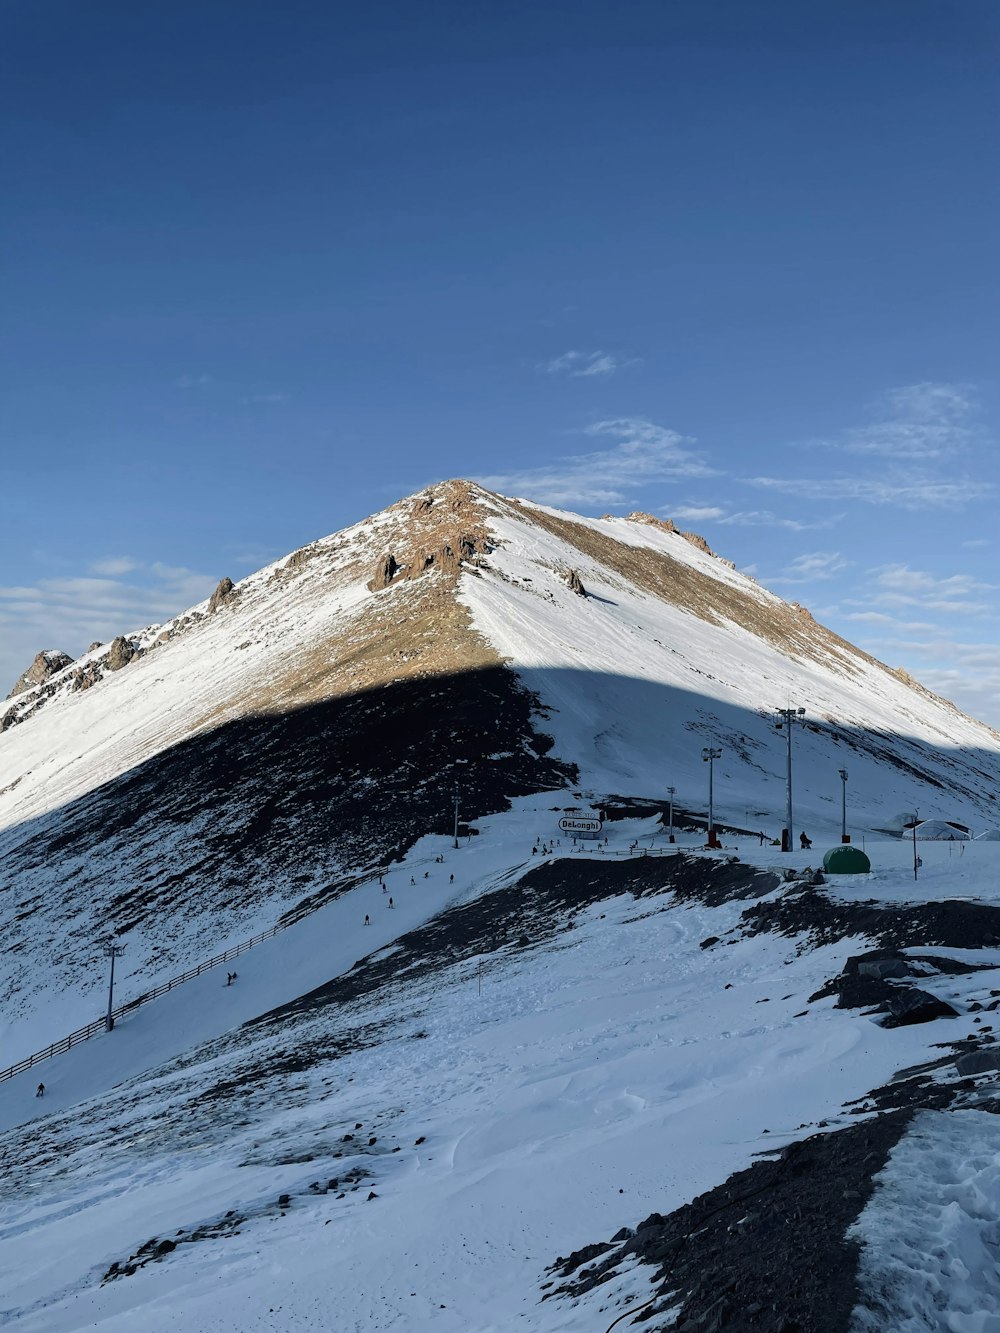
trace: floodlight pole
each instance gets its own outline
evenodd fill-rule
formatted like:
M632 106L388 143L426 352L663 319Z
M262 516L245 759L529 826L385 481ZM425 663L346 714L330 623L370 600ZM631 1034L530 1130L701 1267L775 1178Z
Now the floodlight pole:
M786 771L786 828L783 834L782 851L791 851L793 839L792 770L792 735L793 721L803 715L806 710L802 707L794 708L790 706L783 709L776 709L775 714L780 720L776 724L776 730L786 729L787 750Z
M108 937L102 944L103 954L110 959L110 973L108 1006L106 1020L106 1031L111 1032L114 1026L113 1009L114 968L115 958L121 956L125 951L125 945L117 945L112 937Z
M702 749L702 760L709 763L709 799L707 841L708 847L715 847L717 843L714 822L714 759L721 758L722 752L721 748L713 748L707 747Z
M453 849L459 849L459 766L467 762L460 759L456 761L456 769L454 777L454 787L453 792L454 814Z
M839 775L842 782L842 825L841 838L842 844L846 844L850 842L850 836L847 831L846 814L846 787L848 775L846 768L840 768Z
M913 856L913 866L914 880L918 880L918 874L919 860L917 850L917 834L918 812L914 810L914 820L912 830Z
M675 843L674 824L674 795L676 790L676 786L668 786L667 789L669 796L669 843Z

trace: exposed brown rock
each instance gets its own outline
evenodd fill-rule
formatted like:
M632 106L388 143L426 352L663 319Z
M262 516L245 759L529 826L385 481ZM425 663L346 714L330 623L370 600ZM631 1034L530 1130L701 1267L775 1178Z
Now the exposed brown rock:
M45 681L72 663L73 659L63 652L56 650L44 650L38 653L31 664L15 683L7 697L9 699Z
M705 539L699 534L689 531L680 531L680 536L698 549L709 555L714 555L714 553Z
M386 553L377 564L374 576L367 586L373 591L383 589L388 586L401 568L390 551Z
M113 640L105 662L108 670L115 671L122 669L136 656L136 649L132 642L123 636L118 636Z
M679 530L671 519L661 519L642 511L634 511L626 516L625 521L643 524L671 533L679 534Z
M208 608L209 614L214 614L227 600L233 594L234 588L232 580L228 577L224 577L218 584L209 601Z
M586 590L578 572L576 569L570 569L566 576L567 585L570 591L580 596L586 597Z
M88 689L103 678L103 671L98 663L92 662L81 667L72 673L72 691L79 691Z
M88 647L87 652L89 653L94 651L104 646L104 641L93 641Z

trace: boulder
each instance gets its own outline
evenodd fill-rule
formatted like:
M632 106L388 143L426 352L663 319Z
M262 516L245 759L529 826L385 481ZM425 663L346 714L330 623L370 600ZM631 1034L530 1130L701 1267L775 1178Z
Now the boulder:
M106 661L107 669L113 671L120 670L130 662L136 655L136 650L131 641L122 636L118 636L112 642Z
M31 664L16 681L7 698L12 698L36 685L44 683L52 676L72 663L74 659L62 651L56 650L44 650L38 653Z
M1000 1051L973 1051L959 1055L956 1059L955 1064L957 1072L963 1076L967 1076L1000 1070Z
M213 615L230 597L234 591L234 585L230 577L224 577L219 583L211 596L208 606L208 612Z
M882 1022L883 1027L894 1027L919 1024L931 1021L941 1017L957 1017L957 1011L950 1005L920 988L908 988L895 989L887 1001L889 1014Z
M389 585L401 567L391 552L387 552L377 564L374 575L368 586L373 591L383 589Z
M583 583L578 573L575 569L570 569L566 577L567 585L570 591L577 595L585 597L587 594Z
M910 975L910 971L906 963L900 958L883 958L857 961L857 975L879 979L888 978L902 978Z

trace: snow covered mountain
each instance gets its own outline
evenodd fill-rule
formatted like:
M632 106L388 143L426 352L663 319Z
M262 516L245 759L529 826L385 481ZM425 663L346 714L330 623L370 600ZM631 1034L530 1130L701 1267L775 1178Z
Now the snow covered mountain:
M273 564L180 616L21 679L0 716L1 1064L13 1063L99 1013L106 981L100 939L113 929L126 944L117 982L126 999L282 920L288 928L242 957L235 986L214 969L138 1010L111 1033L37 1067L47 1096L34 1099L35 1070L0 1084L0 1157L19 1181L0 1220L9 1262L5 1315L26 1327L580 1329L609 1325L653 1278L664 1329L675 1305L702 1328L838 1329L916 1298L887 1287L874 1179L919 1116L943 1115L960 1092L954 1059L932 1070L934 1042L954 1040L955 1015L992 1004L983 973L1000 965L995 842L934 846L915 889L910 847L880 834L904 810L982 830L998 821L1000 735L834 635L712 554L700 540L652 517L585 519L457 482L443 483ZM757 1191L765 1133L790 1150L808 1130L824 1142L773 1163L775 1191L814 1169L840 1186L840 1208L819 1188L811 1207L832 1226L838 1300L811 1290L808 1254L775 1244L779 1272L795 1272L805 1316L749 1276L723 1312L697 1275L715 1262L743 1273L732 1240L720 1240L715 1260L685 1238ZM762 846L784 824L786 734L774 731L774 709L804 708L793 732L795 820L823 849L840 841L841 768L848 769L848 827L872 854L876 873L837 892L812 883L817 855ZM949 1153L976 1163L995 1139L989 1105L962 1089L971 1159L945 1116ZM558 836L559 812L603 809L609 841L585 852ZM730 851L706 854L707 746L714 748L714 816ZM855 984L848 959L877 946L889 963ZM955 1049L989 1062L989 1023ZM984 1238L971 1221L953 1248L966 1264ZM896 1070L923 1064L903 1095L886 1091ZM658 819L674 787L678 844ZM874 1274L863 1304L858 1249ZM740 1231L759 1249L767 1218ZM219 1264L231 1275L226 1300L215 1297ZM339 1297L335 1320L326 1306L331 1271ZM975 1300L1000 1302L983 1277ZM994 1188L983 1164L974 1188Z

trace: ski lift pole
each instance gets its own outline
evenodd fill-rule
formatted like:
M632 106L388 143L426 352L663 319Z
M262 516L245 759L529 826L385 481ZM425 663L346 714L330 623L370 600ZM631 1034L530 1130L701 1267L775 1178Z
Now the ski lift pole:
M113 937L108 937L103 944L104 955L110 959L110 973L108 1006L105 1027L108 1032L112 1031L114 1027L113 1004L114 971L115 958L121 956L125 950L125 945L116 945Z

